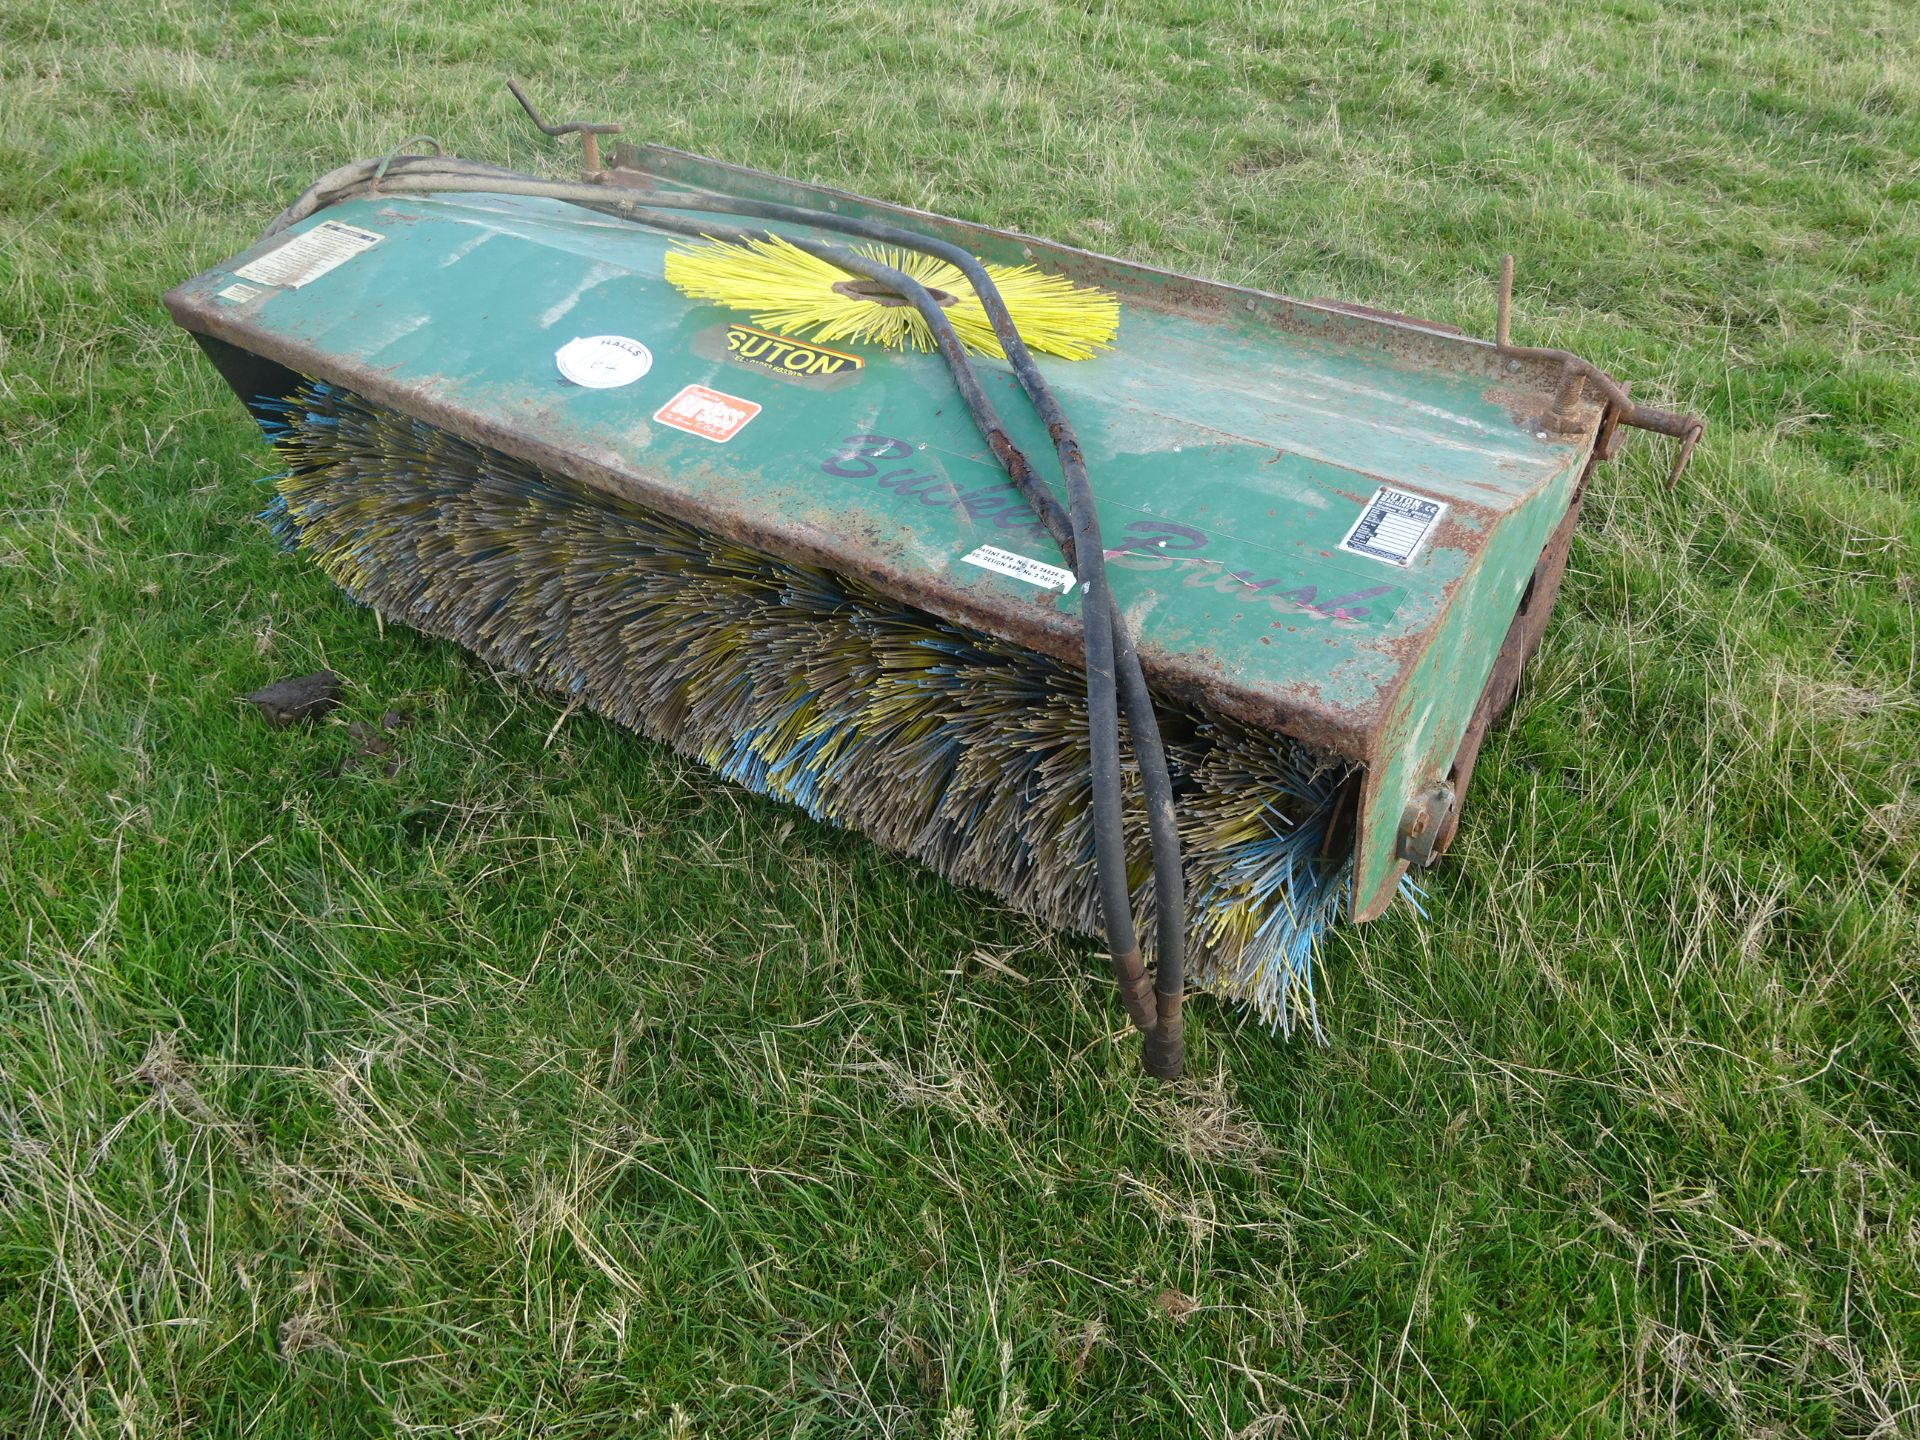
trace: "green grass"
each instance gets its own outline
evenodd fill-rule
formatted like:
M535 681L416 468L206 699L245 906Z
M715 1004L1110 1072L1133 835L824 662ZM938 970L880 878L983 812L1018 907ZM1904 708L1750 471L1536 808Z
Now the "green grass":
M1867 3L1828 23L1798 5L1229 3L823 5L290 6L12 2L0 22L0 927L0 1434L1148 1435L1920 1433L1920 216L1920 10ZM1228 280L1406 310L1490 332L1497 255L1520 254L1516 338L1574 348L1711 426L1677 490L1644 440L1601 476L1546 646L1481 765L1460 842L1412 914L1337 935L1323 958L1329 1045L1283 1044L1200 1002L1190 1082L1150 1087L1090 945L1056 937L408 634L387 632L273 547L255 520L264 453L157 295L237 249L314 173L426 130L470 156L558 170L498 85L511 71L555 112L622 120L635 135ZM234 695L325 663L352 681L334 724L272 734ZM347 770L345 720L411 711L399 771Z

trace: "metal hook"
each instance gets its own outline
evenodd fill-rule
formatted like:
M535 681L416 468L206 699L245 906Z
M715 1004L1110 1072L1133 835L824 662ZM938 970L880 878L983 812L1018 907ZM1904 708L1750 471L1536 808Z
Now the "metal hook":
M1513 256L1503 255L1499 280L1495 351L1513 362L1526 357L1560 364L1563 371L1553 404L1538 422L1546 430L1558 433L1574 433L1584 425L1577 406L1590 383L1604 398L1603 418L1595 443L1603 447L1602 458L1608 458L1619 446L1613 429L1620 424L1661 434L1680 441L1667 481L1670 489L1685 469L1704 430L1704 422L1694 414L1672 412L1632 402L1627 387L1590 362L1563 349L1511 345L1510 328Z
M598 143L598 136L605 134L620 134L623 127L618 124L575 121L551 125L543 119L516 81L509 77L505 83L529 118L542 133L550 137L557 137L577 133L581 135L583 148L582 157L584 166L589 174L598 174L601 170Z

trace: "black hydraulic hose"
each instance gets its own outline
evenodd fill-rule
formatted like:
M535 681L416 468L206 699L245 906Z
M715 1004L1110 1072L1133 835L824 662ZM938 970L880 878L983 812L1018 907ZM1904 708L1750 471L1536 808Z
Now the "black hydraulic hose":
M939 301L910 275L847 249L788 236L786 242L878 283L909 300L927 322L971 417L1003 468L1039 516L1070 564L1080 544L1068 514L1035 474L1026 456L1008 437L998 415L985 394ZM1163 932L1169 917L1184 937L1184 890L1171 785L1156 713L1134 642L1108 590L1106 608L1112 617L1111 638L1121 706L1127 716L1148 807L1158 807L1160 824L1173 832L1173 847L1154 846L1156 908ZM1125 952L1112 956L1127 1011L1154 1048L1156 1033L1166 1031L1170 1019L1175 1029L1171 1041L1162 1034L1158 1054L1149 1056L1149 1069L1178 1068L1179 1002L1183 989L1181 957L1178 951L1157 971L1159 995L1174 997L1172 1006L1149 998L1144 973L1127 965ZM680 222L661 213L645 221L657 227L735 241L763 238L772 232L740 232L721 237L697 222ZM1176 878L1171 888L1162 885L1163 858L1170 861ZM1157 768L1158 784L1148 782L1149 768ZM1083 643L1090 652L1094 644L1089 630ZM1131 933L1131 903L1126 908ZM1150 829L1158 829L1150 812Z
M929 291L906 273L845 248L787 236L791 244L830 263L874 281L907 299L927 321L969 413L1003 468L1041 518L1069 561L1088 547L1083 533L1040 481L1026 457L1011 441L941 306ZM1130 1019L1148 1035L1159 1027L1158 1007L1149 994L1132 919L1131 899L1126 874L1116 720L1103 772L1096 727L1090 730L1093 770L1097 873L1110 956ZM1116 640L1125 630L1115 624L1111 599L1088 593L1083 600L1083 640L1090 714L1101 704L1111 716L1116 702ZM1152 731L1144 737L1134 725L1136 754L1145 746L1159 747L1158 726L1142 681L1137 692ZM1139 673L1138 658L1127 639L1135 676ZM1091 621L1096 614L1108 622L1104 632Z
M676 209L738 213L831 229L936 255L960 267L974 286L1015 372L1053 437L1068 487L1071 513L1065 515L1006 436L936 300L903 273L846 250L790 237L781 237L828 262L875 280L907 298L928 321L973 418L995 454L1075 566L1082 586L1097 860L1104 927L1130 1015L1147 1034L1147 1069L1157 1075L1175 1075L1181 1066L1180 1005L1184 984L1184 877L1164 749L1135 645L1106 583L1104 557L1083 457L1069 423L1021 339L991 278L971 253L913 231L824 212L716 195L613 191L603 187L543 181L472 162L409 156L342 167L319 180L268 228L268 236L327 204L378 184L406 192L485 190L548 196L680 233L714 235L715 230L647 211L655 203ZM1157 1006L1148 1004L1126 877L1120 796L1116 688L1128 715L1148 807L1160 941Z

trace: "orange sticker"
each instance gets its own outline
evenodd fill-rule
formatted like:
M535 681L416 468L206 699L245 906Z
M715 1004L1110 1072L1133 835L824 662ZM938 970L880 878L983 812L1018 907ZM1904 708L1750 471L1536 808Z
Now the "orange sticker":
M686 432L718 442L728 441L761 411L762 405L691 383L653 415L655 420Z

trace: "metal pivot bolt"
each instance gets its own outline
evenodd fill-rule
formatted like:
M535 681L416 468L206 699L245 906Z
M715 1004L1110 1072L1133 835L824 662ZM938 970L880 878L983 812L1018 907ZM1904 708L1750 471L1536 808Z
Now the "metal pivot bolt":
M1570 363L1564 366L1561 381L1551 408L1543 418L1543 426L1551 432L1564 434L1577 432L1585 427L1578 406L1584 393L1585 375L1577 365Z
M1397 834L1397 857L1423 868L1431 866L1436 860L1436 845L1457 802L1455 791L1447 783L1435 781L1423 786L1410 800L1403 814Z

